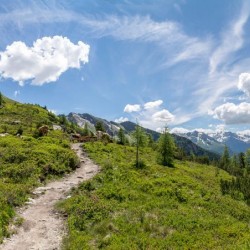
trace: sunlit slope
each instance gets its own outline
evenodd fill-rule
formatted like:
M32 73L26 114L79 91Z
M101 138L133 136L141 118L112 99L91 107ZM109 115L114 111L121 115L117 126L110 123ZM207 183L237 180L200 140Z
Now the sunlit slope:
M146 164L145 169L138 169L134 168L135 148L110 144L105 146L101 143L91 143L84 145L91 158L103 167L102 172L91 181L82 184L79 189L74 191L71 198L60 204L60 209L68 215L68 221L69 235L65 240L66 249L97 249L101 248L108 249L247 249L250 242L249 226L250 218L250 209L245 203L233 200L228 196L222 196L220 189L220 179L226 179L231 178L227 173L221 170L218 172L214 167L187 162L175 161L175 168L163 167L155 163L155 152L148 148L143 150L140 155Z
M42 108L41 106L37 105L29 104L25 104L19 103L10 99L6 97L3 97L3 101L0 110L0 133L8 133L13 134L17 133L18 129L22 128L25 133L31 133L38 127L45 124L50 126L54 123L58 123L58 118L52 113L47 110L46 107Z

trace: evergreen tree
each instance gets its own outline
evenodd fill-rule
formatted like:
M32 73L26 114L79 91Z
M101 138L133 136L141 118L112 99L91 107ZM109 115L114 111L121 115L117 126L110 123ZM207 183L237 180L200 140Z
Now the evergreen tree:
M231 160L232 164L232 166L234 169L238 168L238 164L239 166L237 156L238 155L234 154Z
M60 115L59 114L60 124L66 126L68 123L68 121L65 115L63 114L64 115Z
M174 141L172 137L168 131L166 127L164 131L161 135L158 141L158 157L157 159L160 164L166 166L173 167L173 163L175 147Z
M125 145L126 141L126 140L124 131L121 127L118 133L118 144Z
M148 146L154 149L155 147L155 142L153 137L152 134L147 133L148 139Z
M242 169L245 168L245 156L243 152L242 152L238 154L239 163L239 167Z
M245 166L248 170L249 172L250 168L250 148L246 151L245 156Z
M85 122L83 132L84 137L85 136L89 136L90 134L89 127L88 129L88 124L89 123Z
M229 151L227 146L225 146L224 149L224 151L221 157L220 162L220 166L222 169L229 170L230 168L230 158Z
M97 121L95 125L96 132L97 131L101 131L105 132L104 126L102 121Z
M3 102L3 97L1 91L0 93L0 106L2 106Z
M131 135L135 142L136 148L136 167L139 168L143 166L144 164L139 159L139 149L148 145L148 139L147 135L141 126L140 127L138 123L137 124L135 129L136 130L132 132Z
M234 154L231 159L231 165L230 174L237 175L238 175L239 171L240 173L241 171L239 168L239 163L238 158L236 154Z
M132 138L134 139L136 147L138 145L140 147L144 147L148 146L148 137L144 129L138 124L137 124L135 129L131 134Z

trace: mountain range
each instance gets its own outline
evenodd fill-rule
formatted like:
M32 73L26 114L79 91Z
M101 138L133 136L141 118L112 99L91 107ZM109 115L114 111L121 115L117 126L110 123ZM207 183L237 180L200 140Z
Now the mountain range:
M191 140L193 142L203 148L210 151L221 154L223 152L225 145L228 147L231 154L237 153L244 152L249 148L250 148L250 135L246 133L235 133L227 131L212 132L204 133L206 132L196 131L197 130L190 132L180 132L175 134L177 134Z
M88 128L92 131L96 130L95 129L95 125L98 121L102 122L107 133L113 136L117 135L120 128L124 129L125 133L128 134L135 130L137 124L130 121L126 121L121 123L117 123L112 121L108 121L102 118L96 117L87 113L80 114L74 113L69 113L67 117L70 122L76 123L79 127L84 127L86 122L88 124ZM188 138L176 134L172 134L172 135L177 146L182 149L188 155L194 154L198 156L203 156L207 155L211 159L218 159L219 155L215 152L212 152L198 145ZM144 128L146 132L151 135L155 141L160 137L160 133L146 128Z

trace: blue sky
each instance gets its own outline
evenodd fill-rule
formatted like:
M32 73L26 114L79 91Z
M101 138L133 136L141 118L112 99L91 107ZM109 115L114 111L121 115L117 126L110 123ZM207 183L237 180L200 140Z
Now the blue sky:
M191 130L196 128L214 130L223 129L235 131L249 130L250 118L250 5L248 1L232 0L212 0L208 1L192 0L123 0L46 1L15 0L11 1L1 0L0 5L0 30L1 34L0 45L0 91L9 97L22 102L43 104L58 114L71 112L82 113L86 112L110 120L138 120L144 126L157 130L166 125Z

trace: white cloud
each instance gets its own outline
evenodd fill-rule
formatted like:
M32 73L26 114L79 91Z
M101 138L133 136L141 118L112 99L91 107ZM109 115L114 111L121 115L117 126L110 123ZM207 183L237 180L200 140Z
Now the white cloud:
M237 131L237 133L236 131L237 135L244 136L250 136L250 130L243 130L241 131Z
M211 73L213 73L217 70L218 66L220 66L226 62L231 55L242 47L244 43L244 27L249 17L249 4L245 0L240 14L240 15L236 22L233 22L228 30L223 34L221 43L215 51L210 58L210 69Z
M185 134L187 133L196 131L202 133L211 134L215 133L215 130L211 129L199 128L192 129L188 129L180 127L175 127L171 129L171 133L180 134Z
M213 112L214 118L221 120L225 122L225 124L246 124L250 123L250 103L243 102L238 105L237 105L233 103L226 103L216 108L215 109Z
M225 130L225 126L224 124L216 125L215 127L213 130L211 127L214 127L213 125L211 126L210 126L211 124L209 126L210 128L201 128L188 129L180 127L176 127L172 128L170 132L176 134L185 134L191 132L198 131L196 132L204 133L209 135L214 134L220 132L224 132Z
M162 99L157 101L149 102L142 104L143 105L135 104L136 105L127 104L125 108L124 107L124 112L131 113L131 118L130 120L137 120L140 124L141 126L154 130L162 130L166 125L167 124L168 125L173 122L175 117L172 113L166 109L160 109L160 107L163 103Z
M55 114L59 113L57 111L53 109L49 109L48 111L54 114Z
M155 131L159 133L162 133L163 132L163 128L162 127L158 127L158 129L157 127Z
M127 104L124 109L124 112L130 113L133 112L139 112L141 110L141 106L138 104L130 105L132 104Z
M225 124L218 124L220 125L216 125L215 130L217 132L224 132L225 130Z
M174 21L169 20L161 21L155 21L149 16L142 16L138 15L134 16L128 15L130 16L103 15L98 18L96 15L85 15L78 12L71 11L66 8L55 7L52 3L49 8L33 2L32 7L15 10L0 14L0 26L9 26L10 22L15 24L16 27L21 27L35 23L43 24L56 23L64 23L71 22L81 26L81 32L95 38L107 37L107 36L115 38L117 40L124 40L148 42L152 42L163 48L164 53L162 53L167 61L171 60L172 64L182 61L207 56L211 49L212 41L208 38L203 39L187 35L180 24Z
M128 121L129 119L125 117L121 117L117 119L115 119L115 121L116 123L120 123Z
M11 45L7 46L5 51L0 52L0 75L4 78L10 78L22 85L28 80L32 80L32 85L42 85L45 83L53 82L57 80L63 72L67 71L70 68L75 68L79 69L82 63L88 63L88 59L90 46L80 41L76 44L73 44L67 37L57 36L52 37L44 37L35 41L32 47L28 47L24 42L18 41L13 42Z
M16 98L19 94L20 96L20 92L21 91L18 90L14 91L14 95Z
M244 91L242 92L246 93L246 95L250 97L250 74L248 73L242 73L239 75L238 88L238 89Z
M169 112L168 110L164 109L160 111L158 111L152 115L152 118L154 122L169 123L173 121L174 119L174 115Z
M242 11L236 19L233 16L231 24L227 27L222 27L223 32L219 44L217 35L199 37L191 35L185 32L181 24L177 22L169 20L156 21L149 16L122 16L108 15L94 16L82 14L67 10L67 8L53 8L53 4L49 5L51 8L37 6L33 3L33 7L20 9L10 12L0 14L0 27L8 27L10 22L16 24L15 26L21 28L29 25L33 23L39 23L48 24L53 22L62 23L70 22L76 24L80 28L82 33L94 38L111 37L117 40L125 40L133 42L137 42L150 43L158 48L153 50L159 60L154 65L150 65L150 72L164 69L180 62L186 61L191 62L185 68L188 75L185 79L192 79L192 85L190 80L185 80L185 91L189 84L190 100L186 100L186 105L182 106L180 113L173 112L177 116L173 123L180 124L197 117L202 116L229 90L235 85L235 80L238 76L240 72L244 72L241 66L249 67L249 62L242 62L241 58L235 59L236 52L244 46L244 28L249 16L249 10L248 6L243 4ZM176 89L184 89L183 79L177 79L182 77L183 67L175 68L175 79ZM195 66L191 64L194 59L199 60L200 64ZM215 73L209 75L207 70L210 65L210 71ZM237 62L238 67L235 71L235 62ZM179 96L183 99L184 94Z
M148 102L144 104L144 109L148 110L149 109L153 109L158 107L164 102L161 100L156 100L158 101Z
M192 131L192 132L195 131L202 133L210 134L215 132L214 131L214 130L211 129L197 128L193 130Z
M180 127L175 127L171 129L170 132L173 133L178 134L182 134L190 132L190 130Z

